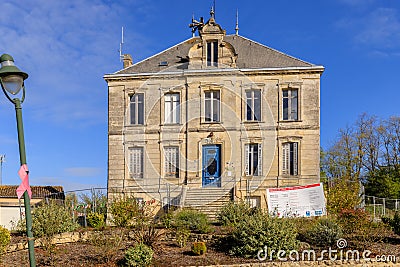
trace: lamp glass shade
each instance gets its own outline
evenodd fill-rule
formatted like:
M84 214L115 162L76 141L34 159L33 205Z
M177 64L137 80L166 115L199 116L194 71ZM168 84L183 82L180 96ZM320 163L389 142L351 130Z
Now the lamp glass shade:
M11 94L14 95L18 94L21 89L23 85L23 81L24 81L23 77L19 75L6 75L8 76L3 76L1 79L5 90Z

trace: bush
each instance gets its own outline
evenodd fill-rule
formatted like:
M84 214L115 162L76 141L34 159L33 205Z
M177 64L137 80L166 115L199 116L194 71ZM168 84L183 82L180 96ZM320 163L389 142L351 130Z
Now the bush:
M164 235L165 233L164 229L157 229L154 223L150 222L152 223L146 224L140 224L135 226L133 230L129 234L129 235L134 241L138 243L142 243L150 247L154 248L155 244L157 244L161 239Z
M256 257L259 250L267 246L269 252L273 250L277 251L281 250L288 251L298 248L299 243L296 238L297 234L296 228L293 222L289 219L270 217L266 214L260 212L250 216L244 217L242 221L237 223L231 234L229 234L225 243L229 245L228 250L229 254L249 258Z
M210 227L210 223L206 215L205 214L195 210L185 209L183 209L176 214L174 220L174 226L177 228L184 228L201 233L206 233L210 232L211 228Z
M50 238L57 234L68 232L76 230L79 226L74 220L72 216L68 210L63 206L58 204L54 201L52 201L48 204L45 204L41 206L37 207L32 210L32 227L33 235L38 238L42 237L46 237Z
M395 233L395 234L400 235L400 213L398 212L396 212L392 220L391 221L390 225Z
M125 258L124 258L126 266L132 267L137 266L143 267L148 266L151 264L153 255L153 250L149 247L144 244L140 243L130 248L126 251Z
M340 224L344 234L353 234L358 232L369 226L370 222L370 217L368 213L361 209L343 209L338 215L338 223Z
M185 247L188 240L190 236L190 231L188 229L184 228L178 228L176 231L176 240L178 244L181 248Z
M204 242L194 242L191 249L192 253L193 253L198 256L201 255L205 254L207 250L206 245Z
M342 210L338 215L338 222L342 229L344 236L351 246L359 249L363 249L368 248L371 242L379 242L391 234L390 230L386 227L384 223L380 222L376 222L372 221L368 213L361 209L357 209L355 210Z
M217 216L218 220L218 222L225 226L233 226L237 224L238 222L242 221L245 216L248 216L252 214L253 210L248 204L243 201L239 201L241 202L230 202L224 205L221 209Z
M0 255L2 255L5 251L6 247L9 245L11 239L10 234L10 232L5 228L1 226L0 227Z
M342 230L339 224L333 220L329 218L320 218L306 231L304 235L307 242L321 247L327 247L336 244L336 241L342 237Z
M136 199L132 196L124 196L116 199L111 203L110 208L110 212L112 216L112 217L111 221L118 227L127 227L132 225L133 223L134 218L138 215L140 207Z
M339 214L343 209L350 210L354 209L361 203L361 199L359 195L359 183L355 182L352 182L345 178L341 178L335 183L333 187L331 187L327 193L327 209L330 214Z
M90 227L97 228L97 229L105 227L105 218L103 214L95 212L92 212L87 215L87 222Z
M122 242L125 234L123 229L115 229L108 231L103 231L99 232L99 231L94 232L89 236L88 243L94 246L97 253L96 259L105 263L108 263L119 254L119 251L122 247Z

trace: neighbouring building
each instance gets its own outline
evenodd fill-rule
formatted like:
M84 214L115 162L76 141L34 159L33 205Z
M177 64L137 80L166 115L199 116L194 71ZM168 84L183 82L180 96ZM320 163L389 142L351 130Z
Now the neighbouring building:
M194 21L192 26L199 34L135 64L130 55L124 55L124 69L111 74L106 74L104 78L108 85L108 196L110 201L120 193L132 193L140 200L154 199L160 203L160 208L169 205L192 206L212 214L226 201L240 199L247 200L253 205L266 208L266 188L308 184L320 182L320 79L325 67L306 62L236 34L227 35L212 15L206 23Z
M24 218L24 201L22 197L19 201L16 192L18 185L0 185L0 225L10 230L13 229L21 218ZM65 199L64 191L62 186L31 186L32 197L30 202L32 206L40 205L41 203L45 203L50 199L56 199L62 201Z

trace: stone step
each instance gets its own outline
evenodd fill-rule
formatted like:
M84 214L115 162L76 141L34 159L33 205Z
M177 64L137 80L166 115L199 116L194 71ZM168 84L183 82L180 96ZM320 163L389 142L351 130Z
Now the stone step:
M203 213L207 215L207 216L211 221L215 221L217 219L217 215L221 208L227 203L231 201L232 197L232 189L220 188L188 188L185 194L184 205L186 207L190 207Z

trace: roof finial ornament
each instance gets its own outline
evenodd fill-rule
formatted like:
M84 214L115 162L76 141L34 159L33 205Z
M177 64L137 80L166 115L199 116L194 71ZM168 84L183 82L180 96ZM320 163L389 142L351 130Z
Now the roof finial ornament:
M201 29L204 25L204 21L203 17L200 17L200 21L196 21L198 20L194 19L194 15L193 13L192 19L192 23L190 24L189 25L190 28L192 28L192 36L195 37L195 33L197 29L198 30Z
M214 8L212 5L210 12L211 19L212 18L216 19L215 18L215 13Z
M237 8L236 17L236 21L235 34L238 35L239 33L239 25L238 27L239 23L239 15L238 10Z

